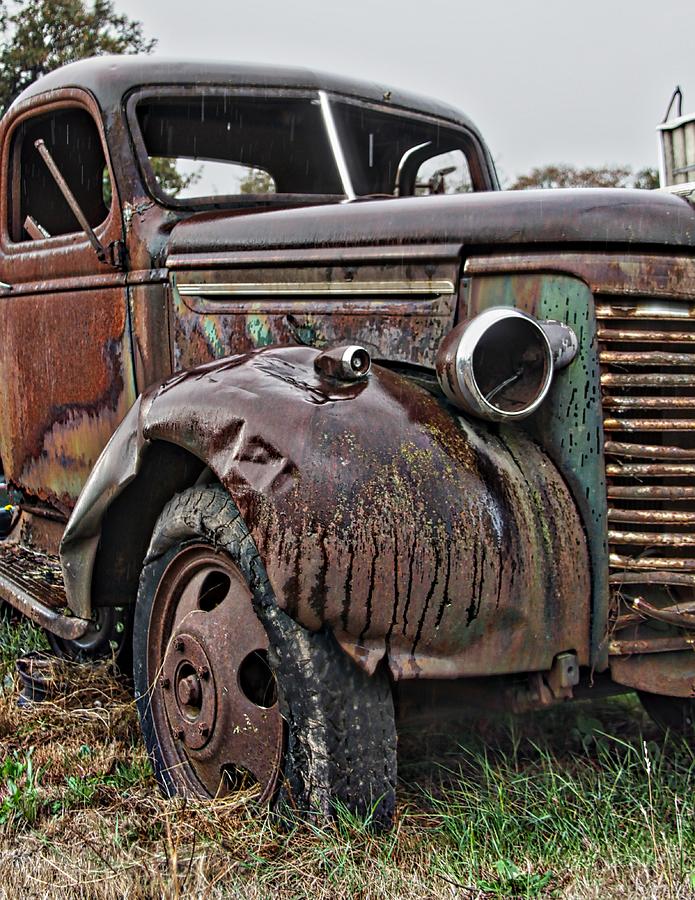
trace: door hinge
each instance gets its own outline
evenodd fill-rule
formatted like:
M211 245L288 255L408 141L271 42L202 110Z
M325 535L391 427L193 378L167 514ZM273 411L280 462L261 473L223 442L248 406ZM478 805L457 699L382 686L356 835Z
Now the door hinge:
M126 247L123 241L117 240L110 243L106 249L106 257L105 262L117 269L126 269L127 253Z

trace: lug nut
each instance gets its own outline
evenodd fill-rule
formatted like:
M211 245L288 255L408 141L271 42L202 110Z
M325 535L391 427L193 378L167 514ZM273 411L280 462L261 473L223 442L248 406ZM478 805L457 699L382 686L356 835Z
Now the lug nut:
M184 650L185 645L183 639L179 637L175 638L173 646L176 651L181 652Z
M208 666L202 665L197 668L197 673L200 679L208 680L210 673Z
M160 679L160 684L162 688L166 690L170 688L171 682L169 678L163 675Z

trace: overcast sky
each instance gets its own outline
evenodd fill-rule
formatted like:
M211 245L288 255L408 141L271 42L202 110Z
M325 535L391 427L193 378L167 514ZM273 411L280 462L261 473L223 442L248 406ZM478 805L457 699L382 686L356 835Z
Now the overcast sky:
M657 164L655 125L661 120L675 84L684 89L684 112L695 112L695 0L489 0L485 3L462 0L264 0L243 3L223 0L116 0L117 9L143 21L148 35L159 39L157 54L300 65L389 84L440 98L464 110L484 133L502 176L511 177L548 162L566 162L578 165L628 164L636 168Z

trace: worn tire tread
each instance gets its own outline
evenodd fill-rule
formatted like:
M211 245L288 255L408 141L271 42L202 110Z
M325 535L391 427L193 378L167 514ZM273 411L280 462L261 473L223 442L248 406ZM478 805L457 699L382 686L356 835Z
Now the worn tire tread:
M165 507L156 524L144 564L136 606L134 647L136 693L144 735L158 779L167 794L176 793L177 786L159 763L153 726L147 710L147 630L155 587L170 557L184 544L201 539L229 554L250 585L255 611L263 623L270 641L269 657L278 681L281 710L288 727L284 771L275 806L284 813L334 818L340 806L382 828L391 826L395 806L396 738L391 686L385 669L368 676L340 648L330 630L308 631L279 609L255 543L229 494L220 485L196 486L175 496Z

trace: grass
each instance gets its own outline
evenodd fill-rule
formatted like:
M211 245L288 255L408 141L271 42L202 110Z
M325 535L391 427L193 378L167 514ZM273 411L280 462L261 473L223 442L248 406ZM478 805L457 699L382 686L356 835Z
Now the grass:
M525 717L443 722L441 734L406 731L401 735L399 805L394 831L378 836L344 811L334 825L282 830L244 798L220 803L165 801L158 793L138 733L137 718L128 691L102 667L73 670L70 690L50 701L19 710L13 668L17 654L42 645L41 634L31 627L0 624L0 896L131 897L357 898L610 897L695 897L695 753L682 741L660 738L632 697L574 705Z

